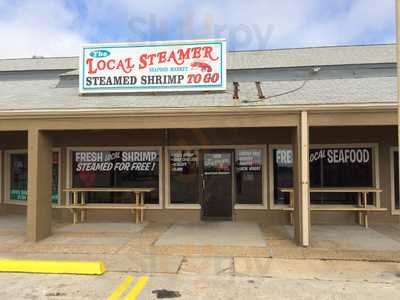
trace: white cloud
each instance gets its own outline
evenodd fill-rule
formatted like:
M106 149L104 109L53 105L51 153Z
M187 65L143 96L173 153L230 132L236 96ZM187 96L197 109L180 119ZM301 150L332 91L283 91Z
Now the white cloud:
M383 0L379 1L373 0L354 0L351 5L347 10L333 16L327 20L321 20L310 22L308 29L303 31L302 39L297 41L309 46L331 45L342 44L362 44L370 41L374 41L379 43L394 42L394 37L393 33L395 28L394 19L395 9L393 0Z
M225 35L231 39L237 37L237 46L250 49L269 47L275 48L317 46L344 44L360 44L372 41L380 43L389 42L394 42L394 15L395 11L394 0L349 0L305 0L299 1L283 0L279 1L271 0L233 1L224 0L217 5L214 1L203 1L196 9L199 16L208 14L212 15L215 23L226 26ZM269 27L272 31L268 41L262 40L256 30L266 36ZM218 9L219 5L224 9Z
M67 0L24 0L12 5L6 0L0 0L0 34L1 38L0 57L29 57L33 55L56 56L77 55L81 44L90 41L146 40L150 38L185 38L226 37L234 49L249 49L318 46L342 44L382 43L394 41L394 0L303 0L299 1L287 0L223 0L219 1L209 0L198 1L184 0L148 0L144 1L134 0L88 0L84 2L86 9L79 11L66 5Z
M21 2L21 6L9 5L6 8L3 2L2 10L7 9L7 15L3 15L0 20L0 34L1 38L0 55L1 58L15 57L31 57L32 55L49 56L64 56L77 55L81 44L85 41L82 35L74 28L77 23L77 16L71 11L66 8L63 2L59 0L45 1L39 1L30 0Z

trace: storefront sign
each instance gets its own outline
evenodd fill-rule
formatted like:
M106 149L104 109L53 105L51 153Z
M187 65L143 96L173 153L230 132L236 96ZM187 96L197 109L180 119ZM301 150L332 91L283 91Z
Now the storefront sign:
M368 149L348 148L344 149L340 148L341 149L330 149L310 150L310 163L322 159L326 160L327 163L332 164L348 164L348 163L352 164L357 163L359 164L364 163L368 163L370 159L370 153Z
M144 200L145 204L158 204L160 200L159 195L159 181L160 172L159 163L160 155L158 150L142 150L122 151L117 149L115 150L80 150L71 152L72 164L72 187L115 188L125 187L134 188L153 188L154 191L146 194ZM88 193L87 203L132 203L132 193Z
M122 44L96 44L83 46L80 59L80 93L141 92L170 91L189 91L226 90L226 40L204 40L202 41L183 41Z
M369 163L371 157L369 149L363 148L335 148L333 149L311 149L310 151L309 162L312 163L316 161L323 160L330 164L347 164L349 163L354 164ZM292 150L288 149L278 149L276 152L276 162L279 166L283 166L292 165L293 161L293 155Z
M95 151L91 152L74 152L75 171L84 173L89 172L131 171L142 172L151 172L156 169L158 162L158 153L155 151L122 151L104 152Z

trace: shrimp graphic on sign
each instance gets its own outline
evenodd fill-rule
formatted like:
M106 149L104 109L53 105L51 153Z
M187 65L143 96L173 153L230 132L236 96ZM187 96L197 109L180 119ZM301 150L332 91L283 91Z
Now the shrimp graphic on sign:
M207 63L202 61L199 61L191 63L192 70L199 69L202 71L200 72L212 72L212 67Z

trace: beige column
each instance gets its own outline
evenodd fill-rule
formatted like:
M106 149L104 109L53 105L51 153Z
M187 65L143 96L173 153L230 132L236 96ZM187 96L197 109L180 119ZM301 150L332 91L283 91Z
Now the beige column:
M52 145L51 138L45 132L34 129L28 129L28 195L27 218L27 237L29 241L38 241L51 235L51 225L52 220L51 197L52 175Z
M306 247L310 246L310 204L309 181L309 136L308 117L307 112L301 112L299 119L299 124L293 131L292 141L293 149L293 165L294 187L294 221L295 241L300 246Z

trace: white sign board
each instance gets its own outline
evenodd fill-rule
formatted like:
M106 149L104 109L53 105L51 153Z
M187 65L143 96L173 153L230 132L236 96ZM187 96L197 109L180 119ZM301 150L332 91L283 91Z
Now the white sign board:
M181 41L114 44L98 44L86 45L82 47L80 58L80 72L79 85L81 94L90 93L150 92L163 91L199 91L226 90L226 40L196 40L194 41Z

